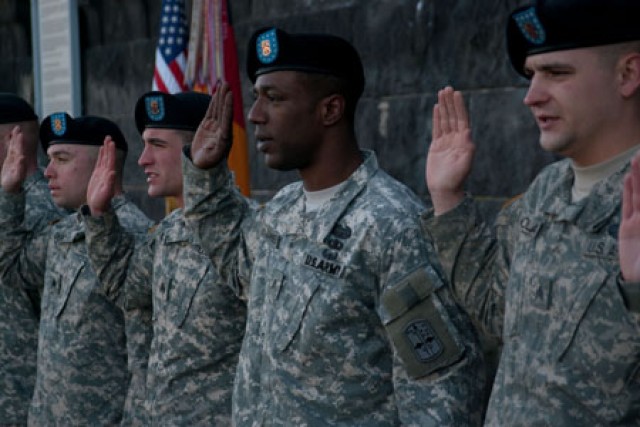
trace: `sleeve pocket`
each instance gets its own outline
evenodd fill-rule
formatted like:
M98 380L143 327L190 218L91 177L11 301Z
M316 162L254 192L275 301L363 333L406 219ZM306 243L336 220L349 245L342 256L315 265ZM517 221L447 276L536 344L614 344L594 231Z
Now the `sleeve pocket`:
M382 295L381 302L382 320L397 355L402 362L409 376L414 379L422 377L453 364L461 359L464 353L464 349L454 338L455 332L452 325L442 317L447 312L434 291L441 286L436 286L423 267L405 278L402 282L388 290Z

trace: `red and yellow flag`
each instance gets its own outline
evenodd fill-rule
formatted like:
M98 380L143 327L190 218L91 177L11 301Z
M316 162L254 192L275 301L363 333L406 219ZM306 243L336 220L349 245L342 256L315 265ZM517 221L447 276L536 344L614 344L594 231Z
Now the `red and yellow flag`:
M234 107L233 118L233 146L228 158L229 167L233 172L238 186L244 195L250 196L250 179L246 130L244 118L240 77L236 42L230 15L229 4L227 0L194 0L193 4L186 77L189 86L195 90L210 93L216 88L218 81L225 81L230 84L233 94Z

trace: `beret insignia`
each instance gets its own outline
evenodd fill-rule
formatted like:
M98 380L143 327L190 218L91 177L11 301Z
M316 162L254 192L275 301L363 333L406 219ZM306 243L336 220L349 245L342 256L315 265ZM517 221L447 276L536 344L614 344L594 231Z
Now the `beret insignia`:
M61 136L65 134L67 127L66 121L66 117L64 113L55 113L51 115L51 129L54 135Z
M258 36L256 42L256 46L257 56L260 62L264 64L268 64L273 62L277 58L279 49L278 42L275 29L271 29Z
M514 15L514 19L524 37L530 42L536 45L540 45L546 42L546 34L542 24L536 14L534 6Z
M150 120L155 121L159 121L163 119L165 115L164 99L160 96L149 96L145 99L146 113Z

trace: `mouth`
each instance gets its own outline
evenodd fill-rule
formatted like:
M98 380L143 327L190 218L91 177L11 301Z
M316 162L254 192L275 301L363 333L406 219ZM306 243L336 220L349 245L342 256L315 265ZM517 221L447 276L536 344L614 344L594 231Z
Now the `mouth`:
M547 115L537 115L536 118L537 123L540 129L543 130L549 129L554 124L559 120L559 118L555 116Z
M256 146L258 151L265 153L267 152L270 145L271 145L272 141L270 138L256 136Z
M147 177L146 181L147 183L151 183L154 179L158 177L158 174L153 172L145 172L145 174Z

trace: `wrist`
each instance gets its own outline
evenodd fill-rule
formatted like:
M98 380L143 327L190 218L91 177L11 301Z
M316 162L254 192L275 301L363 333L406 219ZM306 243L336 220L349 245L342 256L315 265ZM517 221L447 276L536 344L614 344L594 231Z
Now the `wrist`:
M444 214L455 208L457 206L464 200L464 191L462 190L450 191L438 191L430 192L432 202L434 210L434 215L437 216Z

